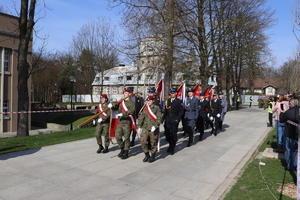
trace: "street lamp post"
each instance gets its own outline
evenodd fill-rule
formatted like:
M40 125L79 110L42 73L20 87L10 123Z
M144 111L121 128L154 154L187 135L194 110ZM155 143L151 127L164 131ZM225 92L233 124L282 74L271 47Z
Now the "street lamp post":
M70 130L73 130L73 100L72 102L73 96L73 83L77 82L76 81L76 80L74 76L70 76L69 79L69 80L71 84L71 115L70 117L71 121L70 126Z

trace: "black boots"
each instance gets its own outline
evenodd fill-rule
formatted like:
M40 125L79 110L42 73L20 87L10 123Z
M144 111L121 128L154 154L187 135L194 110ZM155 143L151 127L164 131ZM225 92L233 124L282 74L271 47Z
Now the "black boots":
M149 159L149 161L147 162L151 163L155 161L155 154L157 153L153 153Z
M129 150L124 150L124 152L121 158L122 159L127 159L128 158L128 154Z
M200 133L199 140L200 141L204 140L203 139L203 134L205 133Z
M124 149L121 149L120 154L119 152L118 157L122 158L120 157L122 157L124 153Z
M143 162L148 162L148 161L150 157L149 152L148 152L146 153L145 154L145 159L144 157Z
M99 154L100 152L101 154L101 151L105 148L103 146L99 144L99 149L95 152Z
M109 146L105 146L105 149L101 152L104 153L105 153L109 152L108 147Z

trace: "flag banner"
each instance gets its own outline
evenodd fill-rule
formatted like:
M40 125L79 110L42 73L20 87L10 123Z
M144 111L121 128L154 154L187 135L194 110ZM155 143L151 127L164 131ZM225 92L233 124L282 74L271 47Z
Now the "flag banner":
M196 86L194 88L194 96L198 98L200 97L201 85L200 84L196 84Z
M100 115L102 116L106 116L106 114L107 113L103 112L102 105L100 103L98 106L98 112L102 114ZM102 112L103 113L101 113L101 112Z
M164 97L164 78L162 77L158 83L156 87L156 94L160 101L163 101Z
M186 92L185 85L185 81L182 81L182 82L178 89L177 90L177 96L176 97L182 100L183 104L185 100L185 94L186 94L185 90Z
M119 114L118 111L119 110L112 110L111 117L110 125L110 129L109 134L110 132L110 138L114 138L115 136L115 132L118 125L118 117L115 115Z
M212 97L214 93L214 86L209 86L209 87L204 90L206 91L203 91L204 94L207 100L210 100Z
M136 126L136 115L135 114L133 115L129 115L129 117L131 120L131 130L135 131L136 132L137 131Z

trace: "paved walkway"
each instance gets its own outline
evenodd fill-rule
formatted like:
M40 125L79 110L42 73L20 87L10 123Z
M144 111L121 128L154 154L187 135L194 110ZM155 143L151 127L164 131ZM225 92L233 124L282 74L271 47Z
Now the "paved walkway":
M28 200L54 200L61 199L65 200L100 199L145 200L149 199L188 200L203 200L208 199L213 200L222 199L222 195L234 182L237 176L270 129L266 126L268 118L267 111L256 107L227 112L224 124L225 131L220 132L217 137L209 135L210 130L205 130L205 138L202 142L198 142L187 148L187 138L182 138L182 132L179 132L179 139L175 154L170 156L166 152L167 146L163 136L161 149L154 163L142 163L144 155L139 144L131 149L127 160L122 160L116 156L120 152L115 144L110 147L110 152L106 154L96 154L97 146L94 138L8 154L0 155L0 200L13 200L17 199ZM199 132L195 138L198 139Z

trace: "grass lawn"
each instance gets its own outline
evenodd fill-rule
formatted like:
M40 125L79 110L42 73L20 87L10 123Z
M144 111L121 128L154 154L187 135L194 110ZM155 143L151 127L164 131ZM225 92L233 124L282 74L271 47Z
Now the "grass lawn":
M95 137L94 133L95 131L95 127L91 128L89 128L77 129L72 131L68 131L56 132L49 134L38 135L18 138L19 137L9 138L1 138L0 141L0 154L30 149L57 144L69 142L79 140Z
M253 158L248 164L245 168L242 174L238 179L236 183L226 195L224 199L227 200L242 200L246 199L261 200L277 199L284 200L294 199L289 197L277 191L278 187L280 192L283 190L282 185L289 183L296 183L296 179L297 173L296 171L293 172L285 171L284 167L285 165L285 160L267 158L269 159L256 159L255 157L259 152L263 152L267 148L276 148L276 129L274 128L268 135L256 152L254 153ZM259 165L260 161L266 164L264 165Z

